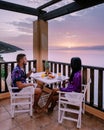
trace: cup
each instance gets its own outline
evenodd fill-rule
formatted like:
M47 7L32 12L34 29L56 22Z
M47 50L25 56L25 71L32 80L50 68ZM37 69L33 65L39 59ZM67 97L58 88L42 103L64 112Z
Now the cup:
M62 76L61 75L61 73L58 73L58 77Z
M61 73L58 73L58 79L61 79Z
M37 71L35 70L37 69L33 68L30 70L34 73Z

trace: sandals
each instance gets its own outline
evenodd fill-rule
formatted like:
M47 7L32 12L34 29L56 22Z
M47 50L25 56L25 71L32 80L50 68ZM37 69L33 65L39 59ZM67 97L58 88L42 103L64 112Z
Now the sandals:
M34 109L34 113L41 113L42 111L42 109L38 109L36 108Z
M49 107L51 108L48 108L48 113L52 113L53 112L53 108Z
M41 113L42 112L42 108L40 106L36 106L34 107L33 105L33 109L35 113Z

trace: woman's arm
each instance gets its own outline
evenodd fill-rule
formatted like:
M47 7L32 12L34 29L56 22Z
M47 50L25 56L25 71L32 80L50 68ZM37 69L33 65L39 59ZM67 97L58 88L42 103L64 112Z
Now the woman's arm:
M69 80L65 80L64 82L63 80L62 86L65 87L65 85L69 83L70 81Z
M67 84L69 85L65 88L60 88L60 90L66 92L70 92L74 91L77 92L81 92L81 74L80 73L76 73L73 78L73 81L70 83Z

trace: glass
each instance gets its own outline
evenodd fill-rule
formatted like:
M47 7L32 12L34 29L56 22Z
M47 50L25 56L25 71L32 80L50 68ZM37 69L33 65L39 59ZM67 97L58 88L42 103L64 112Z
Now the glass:
M58 74L58 77L56 78L61 79L62 78L61 75L60 71Z
M62 76L61 75L61 73L58 73L58 77Z
M36 68L32 68L31 70L34 74L36 72Z

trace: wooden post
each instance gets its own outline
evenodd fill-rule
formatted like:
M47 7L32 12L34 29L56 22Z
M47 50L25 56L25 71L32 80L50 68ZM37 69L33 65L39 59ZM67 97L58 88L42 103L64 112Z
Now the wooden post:
M98 105L99 109L101 109L102 111L103 107L103 93L104 95L103 90L103 70L99 70L98 73L98 77L99 75L98 80Z
M42 59L43 60L48 60L48 22L41 20L36 20L38 21L34 21L33 24L33 56L35 60L36 58L37 62L37 71L40 72L38 71L43 71Z
M94 78L95 80L94 75L94 69L90 69L91 80L91 84L90 87L91 85L90 90L90 105L93 106L94 104Z

